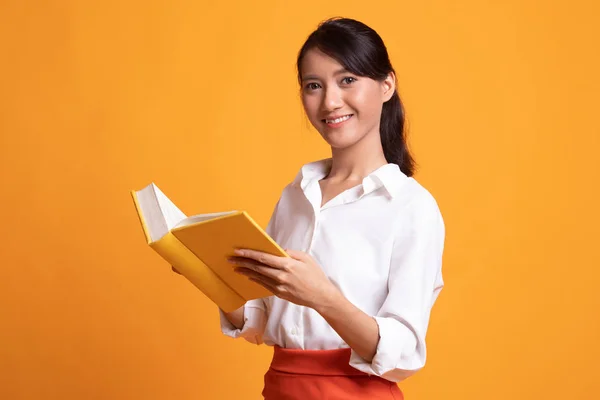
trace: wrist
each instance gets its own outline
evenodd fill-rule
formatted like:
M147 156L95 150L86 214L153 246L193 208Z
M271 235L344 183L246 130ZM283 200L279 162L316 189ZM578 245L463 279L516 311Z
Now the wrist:
M340 309L344 302L347 301L343 294L338 290L339 289L332 284L328 290L327 290L315 306L312 308L325 318L333 312Z

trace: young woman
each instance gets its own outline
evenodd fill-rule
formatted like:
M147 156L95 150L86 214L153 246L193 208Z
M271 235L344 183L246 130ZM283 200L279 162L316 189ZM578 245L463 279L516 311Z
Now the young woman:
M268 233L289 253L289 259L241 248L231 260L237 271L271 290L276 296L247 302L240 310L226 314L220 310L222 331L232 337L242 337L253 343L274 345L274 359L265 377L264 398L269 399L403 399L402 393L396 384L424 366L426 355L425 340L431 309L443 285L441 269L445 232L444 223L435 199L413 177L413 160L408 150L404 132L404 113L396 88L395 74L382 39L373 29L353 19L332 19L324 22L310 35L299 52L297 66L303 107L311 123L331 147L332 158L304 165L295 179L283 191L267 228Z

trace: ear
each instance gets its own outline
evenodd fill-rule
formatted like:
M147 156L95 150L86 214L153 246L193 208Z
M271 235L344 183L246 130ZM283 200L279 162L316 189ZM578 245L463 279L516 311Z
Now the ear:
M386 102L391 99L396 89L396 78L394 73L390 72L386 78L381 82L383 101L384 102Z

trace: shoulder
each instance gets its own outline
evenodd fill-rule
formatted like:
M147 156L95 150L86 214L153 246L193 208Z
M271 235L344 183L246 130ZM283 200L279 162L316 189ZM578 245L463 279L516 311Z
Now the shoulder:
M399 208L407 208L419 213L436 212L440 212L438 203L433 194L413 177L406 177L403 181L397 196L395 196L394 201Z
M397 196L392 200L394 205L393 209L399 225L408 226L415 228L425 228L429 229L434 228L444 230L444 223L440 208L437 201L430 191L412 177L405 178Z

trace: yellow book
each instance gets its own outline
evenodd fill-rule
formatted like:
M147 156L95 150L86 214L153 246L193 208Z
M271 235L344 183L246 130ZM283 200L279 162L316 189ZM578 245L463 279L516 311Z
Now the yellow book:
M235 273L233 265L227 262L227 258L234 255L233 251L237 248L253 249L280 256L289 257L282 248L244 211L233 211L218 213L194 215L188 218L153 182L142 190L130 191L138 214L147 243L156 252L224 311L230 312L242 306L248 300L271 296L271 292L242 275Z

